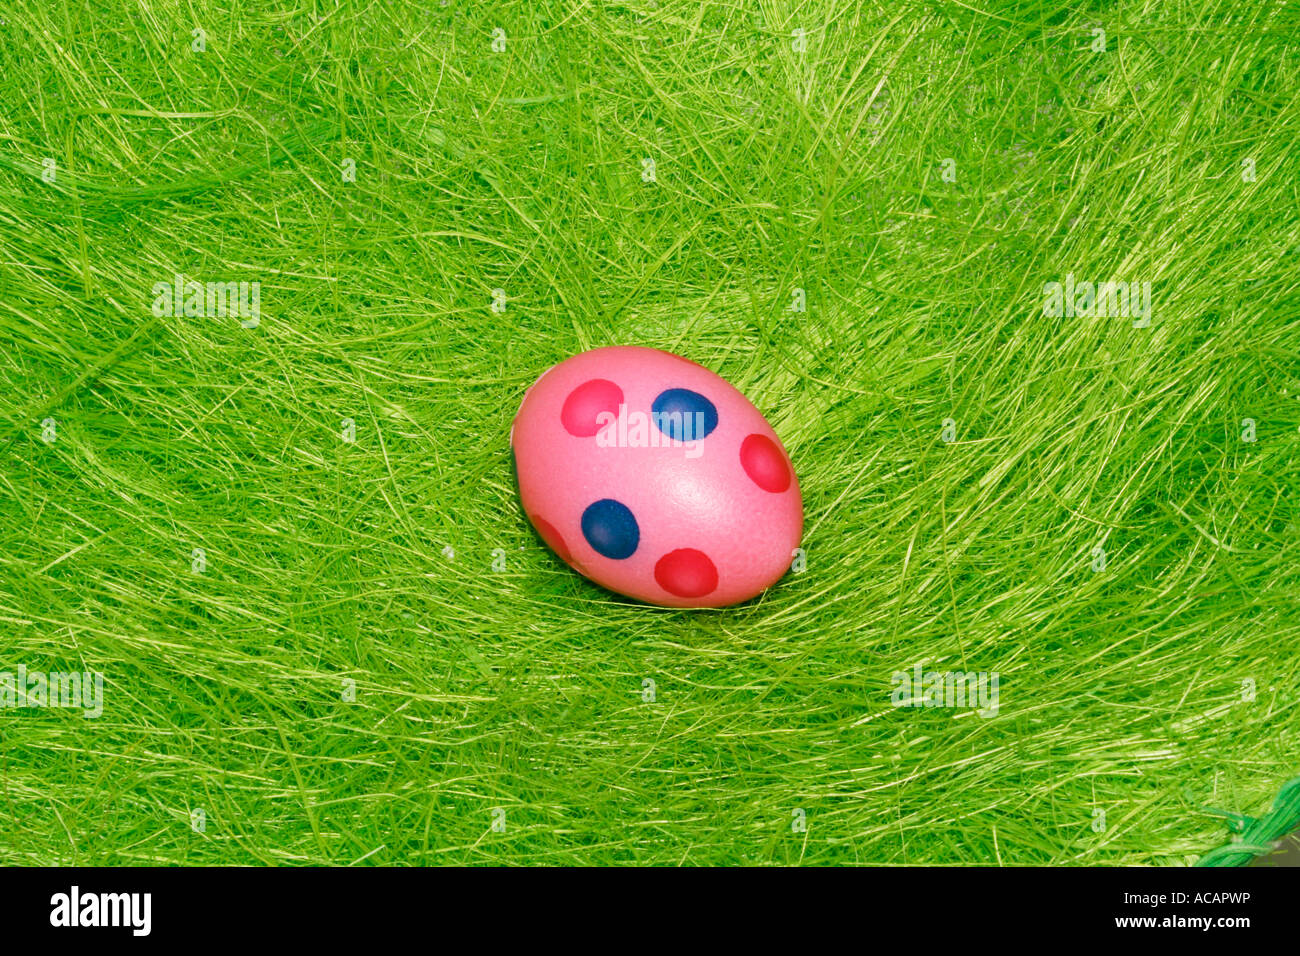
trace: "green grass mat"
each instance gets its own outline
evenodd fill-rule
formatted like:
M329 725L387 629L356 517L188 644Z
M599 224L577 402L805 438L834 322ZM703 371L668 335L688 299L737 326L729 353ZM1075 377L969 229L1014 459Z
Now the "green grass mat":
M0 707L0 864L788 864L1193 864L1230 838L1221 810L1260 812L1300 770L1300 267L1300 2L1040 3L360 2L104 3L10 0L0 18L0 674L102 674L102 707ZM584 582L546 550L520 514L506 436L524 390L547 366L584 349L618 342L674 350L728 377L767 415L791 452L806 496L805 562L759 600L734 609L686 613L639 606ZM895 705L900 676L998 674L997 710ZM167 307L176 278L257 286L245 314ZM1094 300L1085 290L1116 281L1135 297Z

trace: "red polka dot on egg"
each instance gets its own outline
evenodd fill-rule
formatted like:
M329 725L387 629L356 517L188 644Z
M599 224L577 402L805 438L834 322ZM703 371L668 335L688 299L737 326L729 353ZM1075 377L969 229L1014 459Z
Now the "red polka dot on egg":
M763 435L755 433L750 435L742 442L740 450L740 461L743 469L750 479L763 490L773 493L782 493L790 487L791 473L784 454L774 441Z
M703 597L716 589L718 584L718 573L715 565L702 551L689 548L673 550L660 558L656 564L654 573L656 582L666 591L678 597L690 599Z
M571 554L562 536L554 526L536 515L531 515L530 519L545 543L568 564L573 562Z
M619 407L624 402L624 395L619 385L604 379L591 379L575 388L566 398L561 411L561 421L565 430L575 437L591 437L596 435L602 426L599 417L604 412L617 416Z

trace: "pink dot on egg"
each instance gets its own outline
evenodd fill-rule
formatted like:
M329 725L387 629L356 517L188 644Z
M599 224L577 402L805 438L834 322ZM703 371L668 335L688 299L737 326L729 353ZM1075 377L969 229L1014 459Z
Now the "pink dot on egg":
M691 599L705 596L715 590L718 584L718 574L715 566L708 556L696 549L685 548L672 551L660 558L654 568L655 581L666 591L678 597Z
M547 545L567 563L573 563L572 556L565 543L563 538L555 527L543 519L535 515L531 515L530 519Z
M750 435L742 442L740 450L740 461L745 472L756 485L766 491L773 493L781 493L789 489L791 478L790 471L783 453L773 441L764 435L755 433Z
M597 417L604 411L616 416L624 398L622 390L613 382L603 379L591 379L575 388L566 398L561 411L561 421L567 432L576 437L592 437L602 428Z

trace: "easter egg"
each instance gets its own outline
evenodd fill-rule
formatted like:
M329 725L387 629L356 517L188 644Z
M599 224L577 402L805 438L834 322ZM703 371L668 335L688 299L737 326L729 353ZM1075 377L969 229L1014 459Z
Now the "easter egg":
M671 607L721 607L749 600L776 582L789 568L802 535L802 499L792 463L777 434L755 406L723 378L691 360L654 348L617 346L583 352L547 369L526 393L512 426L511 439L523 509L544 542L568 565L605 588L642 601Z

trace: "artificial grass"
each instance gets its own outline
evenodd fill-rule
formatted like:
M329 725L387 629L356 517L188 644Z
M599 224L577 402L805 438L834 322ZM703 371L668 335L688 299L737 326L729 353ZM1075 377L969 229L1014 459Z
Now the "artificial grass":
M615 863L1192 864L1227 837L1220 810L1265 807L1300 767L1297 505L1300 441L1296 242L1300 7L1273 3L1039 4L400 3L13 3L0 8L0 622L0 668L102 671L105 713L0 709L0 864ZM600 591L554 558L528 528L515 496L506 433L525 387L574 351L612 343L665 347L726 375L768 415L798 466L806 506L806 567L748 606L699 613L648 608ZM915 667L1000 673L999 713L891 706L892 674ZM261 283L261 321L152 314L151 288L174 277ZM1044 315L1044 285L1067 277L1152 283L1150 327L1120 317Z

